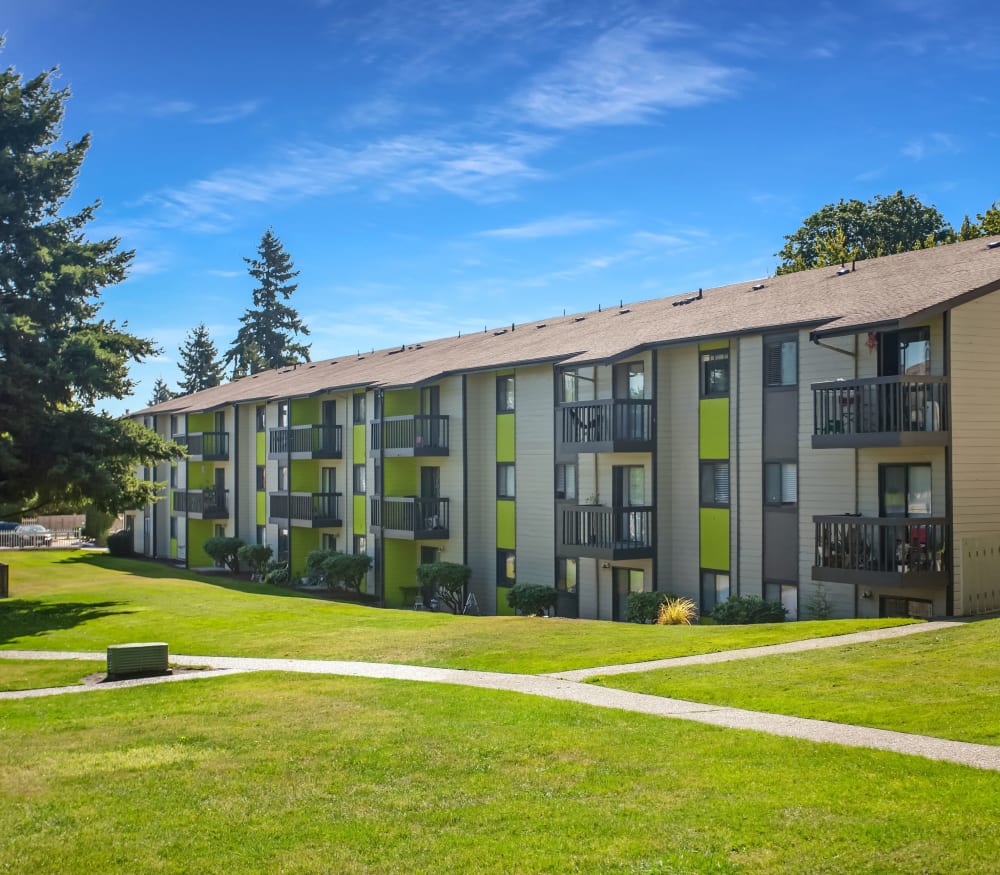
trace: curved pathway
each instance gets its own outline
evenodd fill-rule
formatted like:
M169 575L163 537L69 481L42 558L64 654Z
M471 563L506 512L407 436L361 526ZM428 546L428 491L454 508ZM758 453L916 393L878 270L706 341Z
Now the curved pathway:
M956 624L943 622L910 626L720 653L550 675L525 675L368 662L177 655L170 656L172 664L206 669L158 677L35 690L0 692L0 700L28 698L196 679L243 672L278 671L451 684L522 693L590 705L685 720L727 728L749 730L812 741L888 751L1000 771L1000 746L984 745L845 724L690 702L581 683L582 678L685 664L714 662L845 645L948 627ZM107 655L101 652L0 651L0 658L104 660Z

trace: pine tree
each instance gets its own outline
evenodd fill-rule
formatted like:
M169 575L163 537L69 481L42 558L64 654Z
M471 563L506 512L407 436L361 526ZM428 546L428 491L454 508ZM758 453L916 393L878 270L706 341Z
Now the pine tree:
M295 342L295 336L310 334L296 311L285 303L298 286L290 281L299 275L278 237L270 227L262 237L258 250L258 258L243 258L248 266L248 273L259 283L253 292L254 309L248 309L241 318L242 326L226 355L225 362L233 365L233 378L309 360L309 346Z
M977 214L977 218L980 222L981 233L986 236L991 236L1000 234L1000 202L995 202L982 214Z
M6 518L69 505L87 504L112 513L156 500L156 484L135 478L136 465L151 465L180 455L181 450L132 420L114 418L93 408L102 398L125 398L135 386L128 373L129 364L156 353L156 345L99 316L101 290L123 280L134 253L120 249L117 237L91 242L84 236L98 204L85 205L72 215L62 213L73 191L90 142L88 134L59 148L68 89L53 89L54 68L25 82L12 67L0 72L0 517Z
M158 377L154 383L152 395L147 406L153 406L171 400L176 395L171 391L162 377Z
M190 332L179 350L180 356L179 368L186 377L178 384L182 394L188 394L219 385L222 381L223 371L216 346L210 338L207 327L202 322Z
M958 233L958 240L964 241L978 238L981 234L979 226L970 220L969 215L965 214L962 224Z

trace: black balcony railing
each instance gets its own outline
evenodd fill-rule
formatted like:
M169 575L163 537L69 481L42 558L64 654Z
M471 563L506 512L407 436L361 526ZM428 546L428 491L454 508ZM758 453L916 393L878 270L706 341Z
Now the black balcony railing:
M815 541L814 579L873 585L890 583L941 584L947 582L949 568L950 520L946 518L918 517L902 518L879 518L841 515L814 517Z
M901 444L940 443L950 428L949 385L946 377L918 376L896 376L826 382L812 385L814 410L814 446L896 445Z
M562 510L562 545L574 554L604 558L644 558L652 555L654 547L653 509L649 507L617 507L581 506Z
M449 454L449 417L445 415L422 415L389 417L371 422L371 440L372 454L383 453L389 456L444 456Z
M309 524L314 527L334 527L342 525L341 504L342 493L271 493L269 497L270 507L269 517L275 522L292 521Z
M189 456L199 458L207 461L214 460L229 460L229 432L202 432L176 436L174 441L186 446Z
M556 414L560 417L562 442L566 444L605 444L614 449L640 448L651 445L654 439L653 404L651 400L607 400L576 402L560 405Z
M178 513L185 513L191 516L206 519L225 519L229 517L228 502L228 490L218 490L214 488L200 490L173 490L173 510Z
M371 500L371 522L373 529L380 529L385 533L392 533L398 537L408 537L416 539L443 539L449 537L449 498L383 497L374 496Z
M289 428L271 429L269 433L269 455L273 456L300 455L313 459L342 458L342 427L338 425L306 425Z

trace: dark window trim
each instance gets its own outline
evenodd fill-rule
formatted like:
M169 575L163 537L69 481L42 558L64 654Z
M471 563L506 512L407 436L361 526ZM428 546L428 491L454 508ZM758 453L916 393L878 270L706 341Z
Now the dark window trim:
M731 507L731 468L729 459L702 459L699 463L699 506L705 508L722 508L727 509ZM729 480L729 500L722 502L717 501L713 498L709 500L705 496L703 487L704 483L704 473L706 469L710 467L714 470L720 465L725 465L727 469L727 480ZM715 490L715 479L713 476L713 497Z
M496 413L499 415L514 413L516 409L516 386L515 375L511 374L505 374L496 376ZM501 388L508 380L513 388L510 408L505 406L506 394Z
M728 398L731 394L731 367L732 359L730 346L701 350L698 354L699 368L699 399L720 398ZM721 360L724 358L725 362L726 380L726 388L724 392L707 392L706 365L709 361Z
M498 587L509 588L515 584L517 575L516 568L516 549L498 548L496 552L496 582ZM515 575L513 580L508 580L505 575L506 563L508 556L513 556L515 564Z
M366 393L359 392L352 395L352 423L355 425L364 425L367 413Z
M768 460L763 463L764 467L763 473L762 492L763 503L765 507L776 509L786 509L793 510L797 508L799 504L798 497L799 488L798 477L798 460L783 459L781 460ZM767 488L767 467L773 465L783 466L788 465L794 465L796 469L796 500L793 502L788 502L781 499L777 501L772 501L768 500ZM779 467L779 492L781 492L781 472Z
M498 462L496 466L496 496L498 500L516 500L516 468L515 463L509 462ZM514 472L514 484L512 493L508 494L503 491L506 486L506 478L502 475L509 469Z

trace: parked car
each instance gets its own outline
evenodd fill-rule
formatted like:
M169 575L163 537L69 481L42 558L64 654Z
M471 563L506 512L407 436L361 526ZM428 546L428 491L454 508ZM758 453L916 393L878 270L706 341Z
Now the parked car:
M20 525L16 522L4 521L0 521L0 533L7 532L12 532Z
M53 539L53 533L40 524L21 524L16 527L14 531L14 538L16 543L21 546L38 547L47 547L52 545Z

